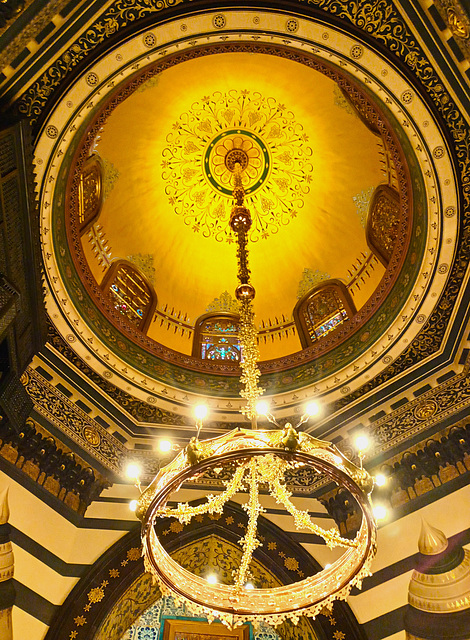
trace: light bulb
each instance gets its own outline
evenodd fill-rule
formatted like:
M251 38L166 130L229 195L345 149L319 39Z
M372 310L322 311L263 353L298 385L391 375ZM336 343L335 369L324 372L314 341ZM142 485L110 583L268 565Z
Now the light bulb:
M214 574L209 574L206 579L208 583L213 585L218 583L218 580L216 575Z
M250 582L249 582L244 585L244 589L251 590L255 588L253 584Z
M257 414L262 415L266 415L269 411L269 406L267 402L265 401L261 401L256 404L256 410Z
M385 485L387 481L387 480L386 476L382 474L379 474L374 477L374 483L378 486L380 487Z
M204 420L208 413L208 409L206 405L197 405L194 410L194 414L197 420Z
M166 453L164 452L169 452L172 448L172 444L170 441L166 440L161 440L159 443L159 448L161 452Z
M362 435L357 437L355 443L356 448L360 451L362 451L366 450L369 444L368 438L366 436Z
M140 475L140 471L141 471L139 466L135 464L129 464L126 470L126 473L129 478L137 480L138 479Z
M387 509L382 505L376 505L373 509L374 516L377 521L382 520L384 520L387 516Z
M137 508L138 503L137 500L133 500L129 503L129 507L131 511L135 512Z
M308 415L312 417L313 416L318 414L320 410L320 405L316 402L312 401L306 405L305 410Z

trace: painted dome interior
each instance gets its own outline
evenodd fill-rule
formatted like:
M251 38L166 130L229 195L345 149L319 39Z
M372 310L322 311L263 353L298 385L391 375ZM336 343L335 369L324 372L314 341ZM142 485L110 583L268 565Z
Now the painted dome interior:
M270 359L298 351L302 347L291 315L298 299L319 282L334 278L345 284L358 311L374 291L386 270L367 245L365 228L368 208L375 187L393 180L383 140L365 125L334 81L318 71L289 60L261 54L231 53L203 57L177 64L150 78L112 111L93 146L104 164L104 203L96 223L82 235L81 242L86 261L97 282L101 284L111 264L120 258L131 262L150 280L159 302L146 333L152 339L182 353L191 354L193 329L198 317L213 309L236 310L233 293L236 286L236 246L228 225L232 201L232 175L226 167L225 156L240 147L251 158L244 174L247 204L253 217L249 248L252 281L257 291L255 310L258 324L266 339L260 340L261 359Z

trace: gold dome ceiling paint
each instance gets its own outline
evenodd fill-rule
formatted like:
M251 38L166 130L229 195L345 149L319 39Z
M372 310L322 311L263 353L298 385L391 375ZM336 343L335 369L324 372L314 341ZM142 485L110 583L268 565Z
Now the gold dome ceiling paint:
M232 199L224 160L239 147L250 157L247 179L247 202L254 217L251 249L253 281L260 294L255 305L258 321L268 322L281 314L289 318L297 300L297 290L305 268L323 271L346 282L355 263L369 251L354 199L358 193L385 181L377 137L352 113L337 105L337 84L320 73L291 61L261 54L235 53L198 58L167 69L120 104L108 118L96 151L120 173L98 219L112 248L112 260L138 254L152 256L155 269L155 287L160 305L179 311L193 323L222 292L235 286L233 250L226 244L233 240L226 227ZM190 353L191 341L179 339L154 323L149 330L149 335L175 349ZM300 349L295 335L270 352L265 346L264 359ZM103 276L84 238L83 245L90 267L99 282ZM384 271L379 267L369 288L374 289Z

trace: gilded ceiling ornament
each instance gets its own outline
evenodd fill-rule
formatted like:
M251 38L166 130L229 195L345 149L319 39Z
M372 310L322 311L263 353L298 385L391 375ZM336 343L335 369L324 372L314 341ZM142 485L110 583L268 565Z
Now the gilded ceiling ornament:
M436 402L432 400L427 400L420 404L415 408L414 413L415 417L420 420L426 420L432 417L436 414L438 410L438 406Z
M267 237L289 223L303 206L305 197L308 193L312 170L312 149L307 145L308 137L294 115L273 97L266 98L258 92L234 89L227 92L217 92L204 97L179 117L167 139L168 146L162 152L162 175L170 205L194 231L221 241L234 241L229 227L230 207L232 200L232 180L234 162L241 164L247 205L254 221L248 237L252 242Z
M128 260L133 263L148 279L152 284L156 284L155 283L156 272L154 264L154 256L151 254L143 254L139 253L126 256Z
M238 301L234 298L231 295L228 291L224 291L219 297L214 299L206 308L206 312L214 312L219 311L231 313L239 313L240 310Z
M448 25L454 36L466 39L470 37L470 28L468 24L458 12L452 7L447 8L447 19Z
M297 299L301 298L316 285L323 281L331 279L331 275L325 272L318 270L313 270L309 268L305 268L303 271L301 280L299 282L297 294Z
M119 177L120 173L116 166L110 161L104 158L102 158L103 167L104 171L103 180L103 197L105 201L108 198L115 185L115 184ZM146 82L143 86L146 86Z
M355 203L357 212L361 222L362 227L365 228L366 226L367 218L369 207L370 202L374 191L374 187L370 187L367 189L363 190L355 196L353 196L353 200Z

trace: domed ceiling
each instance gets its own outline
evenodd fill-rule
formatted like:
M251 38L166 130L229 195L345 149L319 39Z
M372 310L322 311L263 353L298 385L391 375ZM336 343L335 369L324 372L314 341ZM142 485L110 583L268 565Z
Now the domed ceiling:
M160 309L171 309L188 324L193 324L225 290L233 294L236 284L236 248L228 223L232 202L233 176L226 166L226 155L234 148L244 149L250 159L245 174L246 201L253 218L249 249L253 282L258 292L254 306L258 322L268 325L283 317L291 319L304 269L348 283L358 267L369 255L360 205L376 186L388 179L382 144L347 104L336 83L319 72L288 60L246 53L209 56L179 64L147 81L113 111L105 124L95 149L115 176L98 220L108 245L107 261L118 258L147 263ZM157 320L148 329L149 336L171 348L190 354L192 341ZM89 266L99 283L105 274L102 251L97 253L92 231L81 238ZM263 359L301 349L296 335L289 334L290 340L278 339L261 345ZM379 283L385 269L377 262L355 298L359 309Z
M101 376L114 377L117 385L141 393L158 395L172 388L172 397L184 403L193 392L231 399L228 404L237 410L239 366L236 362L203 360L191 354L196 321L208 311L235 311L236 243L227 225L233 200L230 158L246 158L243 176L247 204L253 217L249 246L252 281L256 289L255 310L260 333L262 386L286 404L314 393L346 394L358 385L361 374L373 377L397 358L422 327L412 319L419 309L423 319L431 311L446 280L445 269L435 272L435 264L451 254L452 244L440 244L440 235L431 230L438 202L444 211L456 210L452 170L439 129L425 104L404 77L382 57L338 32L298 19L289 40L278 46L262 27L268 18L234 12L224 15L236 29L221 42L210 15L178 20L168 30L162 26L133 38L89 68L70 88L44 125L37 148L38 177L43 181L43 238L50 289L49 312L58 329ZM299 299L321 283L333 280L343 285L355 307L349 319L303 350L292 314ZM137 328L117 308L109 294L109 275L120 260L134 268L155 293L155 304L145 328ZM382 225L387 233L394 228L389 257L385 262L371 246L367 219L374 194L384 184L396 193L399 217ZM90 158L99 158L102 175L102 202L91 224L81 226L79 213L82 173ZM279 20L279 31L287 28L282 16L270 14L268 20ZM456 225L450 212L442 222L450 229ZM208 33L200 43L194 39L198 33ZM251 19L247 34L238 30ZM306 51L305 39L316 44ZM205 32L200 20L211 23Z

